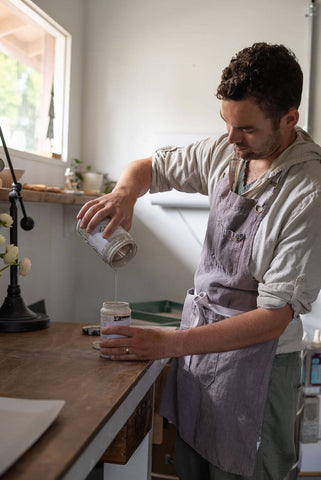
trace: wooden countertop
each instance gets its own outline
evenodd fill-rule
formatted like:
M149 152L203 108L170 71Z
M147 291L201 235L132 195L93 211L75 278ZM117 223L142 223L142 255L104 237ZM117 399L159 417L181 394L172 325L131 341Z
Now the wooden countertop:
M74 205L82 205L88 201L97 198L97 195L84 195L64 193L56 193L44 191L37 191L22 189L21 194L23 198L24 202L33 202L54 203ZM0 201L9 201L9 194L12 189L6 188L0 188Z
M39 440L3 475L2 480L33 480L60 479L65 475L89 444L133 390L142 377L148 376L154 362L114 362L101 358L98 351L92 347L92 342L99 337L82 335L82 324L52 322L50 328L33 332L13 333L0 333L0 396L30 399L40 399L65 400L66 404L54 422Z

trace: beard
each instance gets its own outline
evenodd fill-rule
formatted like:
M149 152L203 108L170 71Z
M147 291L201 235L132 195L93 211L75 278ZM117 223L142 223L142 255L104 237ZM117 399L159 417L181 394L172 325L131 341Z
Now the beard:
M277 157L282 150L281 145L281 134L279 129L274 131L268 136L264 142L253 150L246 145L240 144L234 144L234 148L236 155L244 160L250 160L273 159Z

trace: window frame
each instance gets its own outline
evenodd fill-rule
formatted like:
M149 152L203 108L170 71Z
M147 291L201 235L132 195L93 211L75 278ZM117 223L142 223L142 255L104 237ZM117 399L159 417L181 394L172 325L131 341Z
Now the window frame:
M71 61L71 51L72 39L71 34L60 25L39 7L30 0L2 0L3 3L9 7L17 9L45 30L50 34L55 37L55 62L54 66L55 90L55 137L61 146L61 159L50 158L50 160L66 163L68 158L68 140L69 118L70 83ZM39 158L48 160L49 157L25 151L14 150L20 152L28 158ZM58 130L57 125L62 125Z

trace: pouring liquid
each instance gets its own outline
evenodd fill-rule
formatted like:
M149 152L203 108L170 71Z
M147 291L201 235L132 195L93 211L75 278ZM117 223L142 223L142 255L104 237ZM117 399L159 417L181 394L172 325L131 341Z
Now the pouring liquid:
M114 301L117 302L118 300L118 269L114 269L115 273L115 284L114 289L115 287L114 294Z

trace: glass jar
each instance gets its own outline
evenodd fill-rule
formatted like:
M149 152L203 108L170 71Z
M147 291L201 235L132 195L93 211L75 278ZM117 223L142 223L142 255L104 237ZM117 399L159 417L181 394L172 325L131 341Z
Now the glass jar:
M100 331L107 326L114 326L119 325L126 326L130 326L131 320L131 310L127 302L116 302L110 301L108 302L104 302L100 311ZM101 332L100 337L100 341L108 338L113 338L124 337L121 335L103 335ZM101 357L105 358L109 358L109 356L101 354Z
M94 230L93 232L89 233L84 229L80 228L80 224L81 220L78 221L77 226L77 231L80 235L96 252L111 268L116 269L125 265L134 257L137 251L137 246L132 236L120 226L118 226L111 236L107 239L103 238L102 233L109 222L109 217L100 223Z

